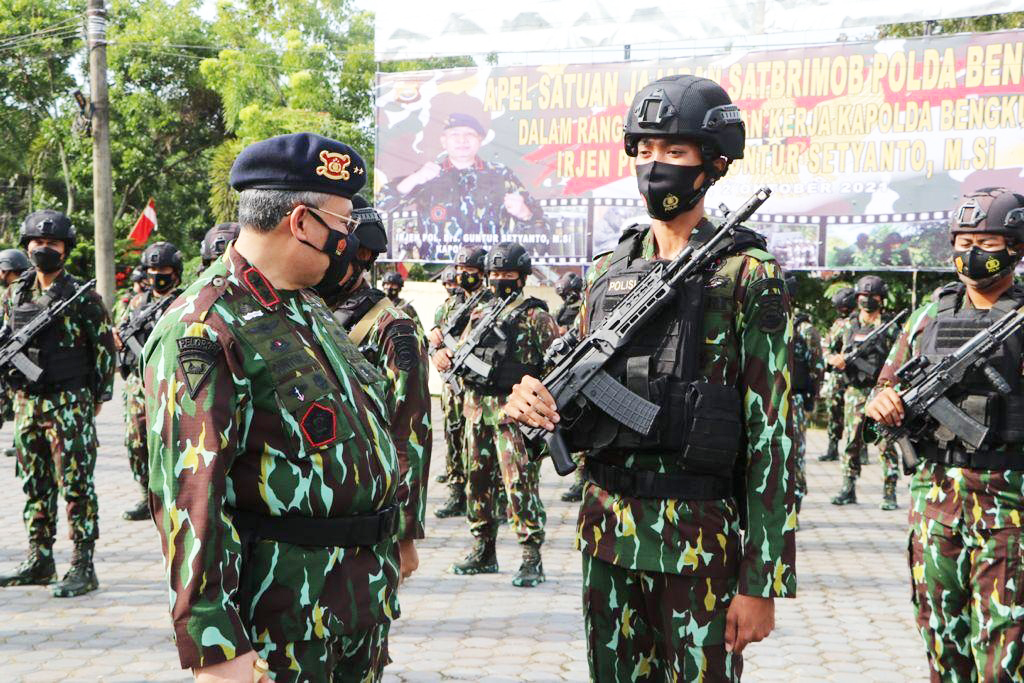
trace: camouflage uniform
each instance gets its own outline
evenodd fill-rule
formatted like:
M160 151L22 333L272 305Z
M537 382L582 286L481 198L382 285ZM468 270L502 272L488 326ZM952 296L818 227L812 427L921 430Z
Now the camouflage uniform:
M795 462L798 511L807 492L805 459L806 455L806 433L808 421L808 413L812 410L823 380L825 364L822 352L821 336L810 321L805 317L798 315L795 330L796 335L802 339L803 343L794 347L794 356L801 356L797 361L806 363L810 373L811 389L809 394L794 394L793 399L794 433L794 454Z
M18 466L26 496L24 515L30 541L52 557L52 546L56 536L58 492L66 499L70 536L76 544L93 542L99 537L98 504L93 478L98 446L95 425L96 405L111 398L115 360L110 320L100 296L91 290L68 308L58 321L39 336L59 335L61 348L77 348L86 350L88 371L82 386L43 393L33 385L17 389L15 424L15 445L18 451ZM71 292L82 283L63 271L44 293L36 282L36 270L28 270L8 291L3 301L3 322L10 326L14 308L26 300L44 305L56 292Z
M838 445L842 440L844 432L845 416L845 408L844 397L846 386L844 374L829 367L830 371L826 372L822 394L828 398L827 413L827 432L829 443ZM823 354L827 356L832 354L839 353L844 336L849 325L849 316L841 316L834 321L829 331L822 341Z
M967 683L973 681L1024 681L1024 529L1021 522L1024 512L1024 470L998 471L951 467L923 460L911 478L908 557L917 622L931 668L932 682ZM917 309L906 323L880 375L880 385L899 385L894 372L911 358L921 354L923 333L935 319L939 304L931 302ZM1018 458L1024 456L1022 445L1017 442L1013 455Z
M338 680L378 680L387 661L386 636L390 620L399 616L396 592L399 575L397 543L386 531L347 548L322 545L324 539L295 543L271 539L244 520L255 518L266 524L291 516L288 532L373 520L375 529L389 526L380 515L392 513L401 484L398 457L389 432L388 381L364 359L319 297L308 291L277 291L231 247L192 284L161 319L146 345L144 381L149 432L151 502L165 558L175 636L182 668L209 666L254 650L269 662L275 681L319 681Z
M442 407L444 411L446 455L445 479L451 488L465 489L465 472L463 446L464 432L464 421L462 413L462 399L454 393L447 382L442 382ZM452 312L465 301L465 296L462 292L447 298L443 304L435 310L434 328L443 328Z
M854 386L850 384L845 388L844 397L846 443L841 455L841 461L844 478L856 480L861 475L861 454L866 452L867 446L864 441L865 409L871 389ZM894 494L899 475L899 458L893 446L885 445L882 449L880 459L883 465L883 478L885 489L885 495ZM843 353L848 352L852 347L853 317L845 329L841 348ZM887 348L895 340L897 332L893 331L888 339L878 343ZM871 330L881 327L886 321L881 315L870 327Z
M591 680L739 680L743 657L725 651L726 610L735 593L764 597L793 597L796 589L795 558L796 497L793 419L791 414L790 375L792 326L780 268L767 252L749 249L720 260L718 275L705 275L714 288L733 287L730 300L717 299L704 316L700 338L706 340L698 362L698 379L738 387L742 399L747 443L744 499L692 500L638 498L610 492L591 482L586 486L578 523L576 546L583 554L584 602ZM601 454L602 462L632 469L670 474L679 473L679 453L646 451L632 454ZM581 335L587 330L593 285L611 266L611 256L599 257L590 271L580 319ZM641 241L639 259L655 259L654 234L649 230ZM697 242L713 228L706 220L696 228L690 240ZM746 531L741 533L741 508L746 508ZM778 304L770 308L766 303L772 297Z
M399 460L402 483L397 496L403 512L398 533L398 540L424 539L424 519L426 500L426 478L429 471L432 443L431 402L428 384L428 362L422 327L395 305L386 305L379 309L372 308L376 303L385 299L383 292L372 289L364 282L337 305L332 306L335 316L366 358L388 381L391 434ZM362 338L354 338L364 317L375 311L376 317ZM348 306L348 302L357 303L355 308Z
M502 408L507 395L487 395L467 381L464 385L465 455L467 490L467 516L471 532L477 540L493 541L497 535L499 509L496 498L502 488L507 493L509 519L521 545L542 545L545 533L546 513L539 494L539 463L531 454L516 423L505 416ZM557 327L551 315L541 307L530 308L522 314L513 303L499 320L499 325L510 316L516 316L514 341L509 346L515 350L514 361L528 365L541 366L545 350L557 336ZM498 305L500 300L492 299L490 303L479 305L464 332L464 337L471 333L479 316L487 306Z
M383 186L376 205L381 211L394 211L411 204L415 206L420 227L421 243L419 255L421 259L452 259L463 244L479 244L483 246L497 242L509 229L512 217L504 207L505 194L521 193L532 214L531 223L542 222L542 210L537 201L530 197L522 183L509 168L499 163L486 162L478 158L472 168L459 170L447 158L440 163L441 171L439 176L416 187L403 197L396 188L403 178Z
M399 298L397 301L393 302L393 306L401 311L405 316L414 321L418 328L422 329L423 327L417 313L411 303Z

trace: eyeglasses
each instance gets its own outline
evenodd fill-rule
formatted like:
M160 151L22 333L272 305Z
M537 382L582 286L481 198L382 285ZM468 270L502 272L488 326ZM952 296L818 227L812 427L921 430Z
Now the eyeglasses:
M313 207L305 206L306 209L312 212L321 212L332 216L340 220L347 227L350 232L356 228L359 224L359 221L347 216L342 215L317 207ZM331 228L324 223L325 227Z

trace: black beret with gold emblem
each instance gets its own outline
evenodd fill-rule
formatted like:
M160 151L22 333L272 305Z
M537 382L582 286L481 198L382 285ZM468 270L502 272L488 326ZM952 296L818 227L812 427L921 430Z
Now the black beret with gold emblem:
M356 151L344 143L312 133L298 133L278 136L254 143L245 148L235 160L230 173L230 184L235 190L266 189L318 192L352 198L366 183L366 163Z

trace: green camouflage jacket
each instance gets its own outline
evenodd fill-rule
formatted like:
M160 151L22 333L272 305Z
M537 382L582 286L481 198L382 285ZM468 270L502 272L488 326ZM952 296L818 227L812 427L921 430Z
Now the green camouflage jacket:
M795 332L805 340L805 359L810 370L811 382L813 389L812 397L816 397L823 383L825 374L825 363L823 351L823 341L821 336L810 320L798 313L793 317L800 322L796 323Z
M145 348L144 380L149 436L151 503L165 558L171 614L182 667L209 666L251 650L251 640L282 642L317 639L360 631L397 617L398 557L393 537L370 547L316 548L259 540L243 551L229 507L261 515L330 518L366 514L394 505L400 482L398 457L389 433L386 380L363 358L321 299L309 291L277 291L232 247L183 293L158 323Z
M30 409L36 413L44 413L67 404L81 402L89 404L108 401L112 396L115 366L115 353L111 322L106 308L99 294L93 290L87 292L66 310L56 325L44 331L42 335L60 334L62 347L86 349L93 369L89 376L88 386L84 388L41 395L18 391L18 397L27 401ZM7 288L2 305L3 325L10 325L12 312L22 287L31 287L30 301L38 301L44 293L35 280L35 271L30 269L14 284ZM45 292L52 293L55 286L69 291L82 285L82 281L63 271Z
M446 322L453 309L460 305L465 301L465 295L461 293L454 295L449 295L442 304L435 309L434 320L434 327L442 327Z
M703 346L698 377L706 381L736 386L741 393L746 431L745 502L748 526L740 538L740 511L735 498L713 501L632 498L587 485L579 517L576 542L578 549L604 561L631 569L708 577L737 576L740 594L765 597L794 597L796 589L795 558L796 493L790 384L792 319L779 265L766 251L749 249L718 261L716 272L738 272L736 283L708 274L708 287L734 287L731 308L706 312L703 322ZM624 467L666 473L678 473L678 454L645 452L604 461ZM581 335L585 333L589 317L591 288L610 266L611 254L599 256L589 272L579 322ZM656 253L653 231L647 231L639 258L653 260ZM696 228L691 239L700 242L714 227L705 220Z
M542 307L532 307L524 314L518 314L514 342L509 346L515 350L514 360L527 365L543 366L544 355L549 346L558 336L558 327L550 313ZM467 425L475 425L482 421L486 424L495 425L510 422L501 409L508 397L501 395L491 396L478 391L467 383L463 383L464 391L464 417ZM462 335L463 341L472 331L477 321L487 307L498 304L497 300L493 298L485 302L478 304L471 315L470 321ZM499 324L515 313L516 306L512 306L498 319Z
M986 530L1021 527L1024 510L1024 471L992 471L953 467L922 461L911 480L912 512L951 527L962 523L980 533ZM930 302L916 309L905 324L879 376L879 387L894 386L898 392L901 387L895 372L910 359L920 354L924 331L936 318L938 307L937 302ZM1024 446L1016 444L1016 455L1024 457Z
M424 538L424 521L426 501L426 488L432 447L431 402L428 383L429 370L426 346L422 327L402 309L391 304L380 309L365 338L354 341L370 363L387 377L391 432L399 460L402 484L397 494L403 513L398 535L399 540ZM347 301L359 299L371 288L365 283L348 295ZM364 316L360 315L342 323L351 335ZM345 307L344 301L332 307L336 311ZM383 300L383 292L374 292Z

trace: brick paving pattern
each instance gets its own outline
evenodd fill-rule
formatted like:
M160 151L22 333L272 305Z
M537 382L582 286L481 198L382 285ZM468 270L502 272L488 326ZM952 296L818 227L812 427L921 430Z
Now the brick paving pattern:
M580 559L572 547L576 506L558 500L566 485L546 463L540 487L550 520L543 558L548 582L535 589L516 589L510 582L521 560L512 532L503 526L497 543L501 574L459 578L444 571L471 545L463 519L437 520L429 512L444 500L447 489L431 479L428 509L428 538L419 545L421 568L401 590L403 617L393 626L387 681L471 681L475 683L534 681L587 681L587 673L580 607ZM906 489L900 486L900 511L885 514L876 508L881 496L881 473L877 463L865 468L857 506L837 508L827 502L839 487L839 464L815 461L824 448L824 433L811 432L809 452L809 488L798 540L799 599L778 601L777 630L768 640L747 649L744 681L851 681L920 681L928 679L922 647L913 628L905 553ZM121 442L122 428L119 400L105 405L99 419L100 449L96 475L99 496L101 537L96 550L100 590L82 598L57 600L44 587L0 588L0 680L34 682L191 681L179 667L173 646L156 532L151 522L125 522L119 515L138 498ZM12 459L0 460L0 566L7 570L23 559L26 543L21 517L22 495ZM60 575L67 569L71 552L62 507L56 555ZM443 441L435 439L434 474L443 470ZM0 445L11 444L11 424L0 430Z

